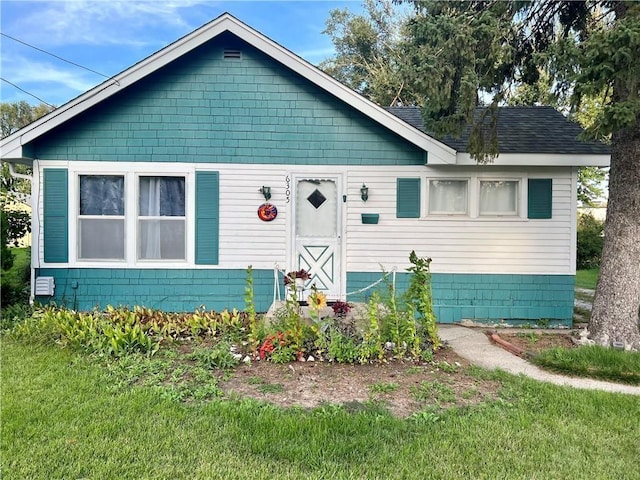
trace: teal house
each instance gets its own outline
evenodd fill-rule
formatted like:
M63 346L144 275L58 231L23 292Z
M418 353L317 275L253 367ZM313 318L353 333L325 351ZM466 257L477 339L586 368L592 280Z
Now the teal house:
M111 305L141 305L171 311L188 311L203 306L209 309L242 308L247 266L252 265L258 310L267 311L282 287L283 273L303 268L312 274L309 280L332 299L363 300L372 290L361 290L380 279L384 271L393 272L400 290L406 283L409 252L432 258L434 302L439 322L544 320L571 323L575 266L577 169L584 165L605 166L610 162L608 146L576 140L580 129L551 108L501 108L499 126L500 156L490 165L478 165L468 154L464 135L461 139L437 139L425 132L418 108L384 108L372 103L281 46L226 13L1 141L2 161L32 165L32 299L84 310Z

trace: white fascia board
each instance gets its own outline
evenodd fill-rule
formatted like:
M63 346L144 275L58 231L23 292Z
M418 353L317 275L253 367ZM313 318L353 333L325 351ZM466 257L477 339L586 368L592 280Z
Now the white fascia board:
M533 154L520 153L516 154L501 154L489 164L499 166L562 166L579 167L583 166L608 167L610 163L610 155L596 154ZM456 158L456 165L477 165L477 161L471 157L470 153L462 153L458 152Z
M1 159L10 159L22 157L22 146L43 134L111 96L217 36L227 30L274 59L396 133L410 142L428 152L429 162L439 164L456 164L455 150L427 135L363 97L288 50L228 14L223 15L134 65L123 72L106 81L3 140L0 144Z

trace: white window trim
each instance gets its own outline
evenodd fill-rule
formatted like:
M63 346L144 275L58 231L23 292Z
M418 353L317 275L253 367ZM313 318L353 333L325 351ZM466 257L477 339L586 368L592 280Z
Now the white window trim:
M69 162L67 165L69 177L68 213L69 217L69 235L68 239L69 259L68 267L101 268L110 265L126 268L195 268L195 169L195 165L189 164L115 163L101 164L97 162ZM137 260L137 236L139 181L139 176L181 176L185 178L185 259ZM78 250L79 192L80 175L119 175L125 177L125 259L80 259Z
M426 177L426 203L425 212L427 217L458 217L469 218L471 211L470 205L471 193L471 177ZM464 212L450 212L430 211L430 190L432 181L466 181L467 185L466 194L466 208Z
M480 218L522 218L522 207L523 203L522 192L522 185L525 183L523 177L495 177L497 176L487 177L479 176L476 181L477 189L474 198L477 209L477 216ZM484 214L480 212L480 202L481 182L516 182L516 207L513 213L509 212L503 213L496 212L484 213Z
M68 218L68 234L69 264L77 263L78 265L85 266L93 265L100 266L107 264L127 265L127 244L130 230L128 228L127 216L128 208L125 195L125 213L124 217L125 227L124 235L125 239L125 259L83 259L79 257L79 236L80 206L80 176L100 176L107 175L124 177L124 188L126 193L128 186L128 177L126 172L115 170L111 168L77 168L73 169L70 165L68 168L69 182L68 209L69 207ZM88 218L88 216L82 216L82 218Z
M134 211L134 227L131 231L135 232L135 238L133 255L135 263L139 265L144 263L144 265L161 263L164 264L184 264L188 263L189 257L189 244L194 242L189 242L189 231L188 226L189 212L188 208L189 204L188 199L190 195L190 187L187 173L172 173L164 171L160 173L140 172L134 172L135 180L134 186L135 194L133 201L135 202ZM184 220L185 224L185 259L144 259L138 258L138 235L139 231L138 226L141 218L139 208L140 182L140 177L185 177L185 217L152 217L146 216L142 219L179 219ZM192 212L196 212L193 208Z
M528 221L527 214L527 184L528 174L524 172L511 172L503 176L494 174L490 175L483 173L469 174L458 176L448 174L442 176L432 175L426 176L425 187L423 187L424 198L422 202L423 212L420 219L426 221L469 221L480 222L509 220L514 221ZM429 186L431 180L468 180L468 186L468 209L466 214L434 213L429 212ZM480 186L480 181L514 181L518 183L517 190L517 205L515 214L480 214L479 204Z

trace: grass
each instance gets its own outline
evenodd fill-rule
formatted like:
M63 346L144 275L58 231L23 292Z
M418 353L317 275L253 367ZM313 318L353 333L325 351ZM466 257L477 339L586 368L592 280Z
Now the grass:
M536 332L528 332L524 333L518 333L517 336L523 338L527 339L528 343L531 345L535 345L541 338L541 334L540 334Z
M534 363L548 369L571 375L597 378L617 382L621 382L640 386L640 352L629 352L616 350L599 346L584 346L579 348L570 349L554 348L541 352L533 358Z
M0 460L3 479L93 478L114 479L188 478L199 479L240 478L266 479L469 478L637 478L637 449L640 436L640 401L637 397L601 392L582 391L534 382L525 378L489 373L476 368L477 375L499 380L503 386L498 401L472 408L422 412L412 419L400 420L373 408L350 414L343 408L331 404L311 411L299 409L286 410L254 401L214 399L208 402L184 403L163 395L155 387L114 384L113 376L93 358L78 357L65 350L17 342L2 338L2 365Z
M595 269L579 270L576 271L575 282L575 287L590 289L595 290L599 272L599 269Z
M430 381L423 381L417 386L413 386L411 389L411 393L414 399L418 401L425 402L434 399L439 403L448 403L455 402L455 393L451 387L438 381L428 382Z
M399 384L395 382L377 382L369 386L370 393L375 394L380 394L391 393L395 391L399 388Z

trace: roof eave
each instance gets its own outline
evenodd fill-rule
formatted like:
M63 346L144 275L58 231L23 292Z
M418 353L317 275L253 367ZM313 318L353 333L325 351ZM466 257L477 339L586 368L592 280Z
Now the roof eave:
M570 154L512 153L507 154L499 154L490 165L505 166L558 166L581 167L585 166L602 167L608 167L610 164L610 154ZM458 152L456 156L456 165L477 165L477 161L471 157L469 153Z

